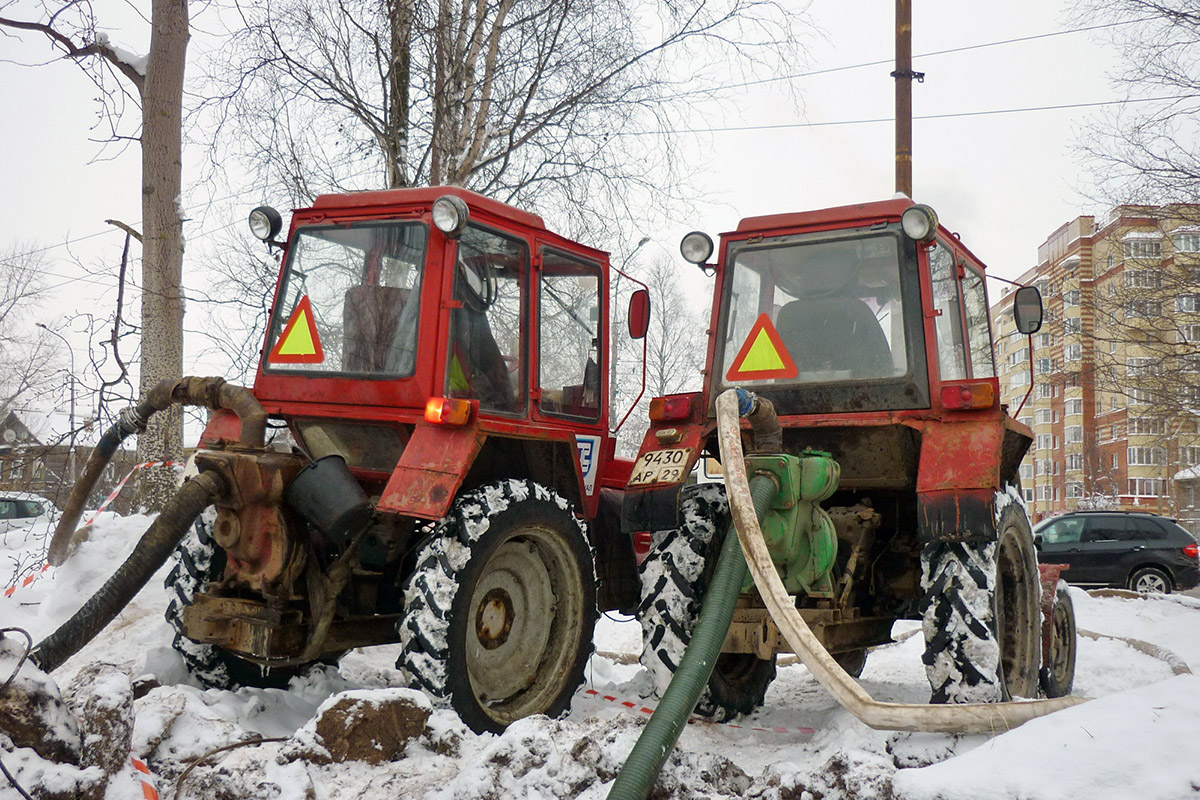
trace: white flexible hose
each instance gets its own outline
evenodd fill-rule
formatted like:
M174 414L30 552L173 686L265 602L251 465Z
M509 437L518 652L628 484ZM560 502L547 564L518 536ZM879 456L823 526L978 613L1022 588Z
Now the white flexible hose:
M1034 718L1085 702L1086 698L1074 697L1014 702L950 705L902 704L875 701L831 656L804 621L782 583L764 540L752 503L742 448L738 404L735 389L720 394L716 405L719 440L726 485L734 522L750 571L772 617L792 649L819 682L843 706L869 727L879 730L939 732L962 734L1003 732Z

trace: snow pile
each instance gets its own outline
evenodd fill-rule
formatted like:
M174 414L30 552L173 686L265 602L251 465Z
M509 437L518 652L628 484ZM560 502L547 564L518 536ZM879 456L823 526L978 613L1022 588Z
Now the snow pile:
M393 696L403 681L394 668L397 647L352 651L341 662L294 679L289 689L204 690L189 682L162 615L168 595L155 579L102 635L52 676L65 691L96 661L115 665L132 679L135 687L133 753L149 765L164 800L175 798L174 782L194 763L177 794L181 798L301 800L338 797L473 798L604 798L648 717L603 697L649 704L638 695L650 683L643 667L608 654L637 654L641 631L636 621L601 618L586 683L601 695L577 694L565 718L526 718L498 736L472 734L450 711L438 710L398 759L373 766L358 762L320 764L288 759L323 704L346 691L365 698ZM992 737L879 732L868 729L839 707L798 663L782 666L761 711L732 725L688 725L663 772L655 797L784 800L979 798L1179 798L1200 788L1200 763L1182 751L1200 716L1200 677L1173 675L1170 664L1111 638L1080 638L1076 692L1100 699ZM27 628L38 641L63 621L111 574L147 526L148 518L105 515L66 565L0 602L0 620ZM1081 629L1148 641L1196 668L1200 663L1200 602L1187 598L1096 598L1072 589ZM860 682L873 697L883 701L924 702L930 693L921 661L921 636L872 651ZM48 787L72 776L29 769L20 773L21 782ZM110 800L140 796L133 774L109 785ZM9 768L29 763L20 752L1 755ZM0 777L0 799L18 796ZM911 622L898 624L897 634L919 626Z

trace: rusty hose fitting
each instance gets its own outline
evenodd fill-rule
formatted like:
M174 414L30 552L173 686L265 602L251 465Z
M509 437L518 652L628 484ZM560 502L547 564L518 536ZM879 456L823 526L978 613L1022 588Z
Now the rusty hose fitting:
M228 383L220 377L188 377L161 381L150 390L136 406L122 410L116 422L106 430L92 453L66 502L63 514L55 529L48 548L47 561L57 567L67 559L70 543L88 497L121 443L130 435L144 432L151 416L175 404L200 406L215 410L228 409L236 413L242 422L240 442L247 447L262 447L265 441L266 411L247 388Z
M130 555L101 588L67 621L34 648L30 658L47 674L60 666L89 642L121 612L173 552L201 512L225 490L224 482L215 471L204 471L183 484L143 535Z
M762 453L775 453L782 452L782 427L772 403L767 399L745 390L737 388L738 414L746 418L751 425L753 444L751 452Z

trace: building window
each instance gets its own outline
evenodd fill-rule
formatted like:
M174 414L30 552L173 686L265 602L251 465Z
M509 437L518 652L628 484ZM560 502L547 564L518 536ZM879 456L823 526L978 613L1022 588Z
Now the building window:
M1051 333L1039 333L1036 338L1036 347L1041 348L1052 347L1055 342L1055 336ZM1199 328L1200 326L1195 326Z
M1131 466L1157 466L1165 464L1165 452L1163 448L1159 447L1129 447L1127 450L1128 464Z
M1080 303L1081 294L1079 289L1075 289L1064 292L1063 297L1064 306L1078 306Z
M1161 278L1161 273L1155 271L1143 270L1127 271L1124 274L1124 286L1132 288L1152 288L1156 289L1161 288L1162 283Z
M1176 296L1175 300L1176 312L1193 313L1200 309L1200 295L1192 294Z
M1141 357L1129 357L1126 363L1126 373L1130 377L1162 374L1162 364L1157 359Z
M1054 397L1054 386L1046 383L1039 383L1037 386L1037 393L1036 395L1037 399L1048 399Z
M1123 241L1123 254L1125 258L1138 258L1142 259L1151 258L1161 258L1161 240L1157 238L1139 238Z
M1068 416L1075 415L1082 415L1083 411L1083 399L1067 399L1064 404L1064 414Z
M19 480L24 478L25 468L24 459L19 458L12 462L11 472L10 475L12 480Z
M1068 482L1066 485L1066 496L1069 498L1079 498L1083 496L1083 484L1079 482Z
M1036 487L1037 495L1037 500L1042 501L1049 501L1051 498L1051 487L1048 485L1040 485Z
M1053 413L1051 409L1038 409L1035 413L1035 419L1038 424L1048 424L1053 422Z
M1173 242L1176 251L1189 253L1200 252L1200 233L1191 232L1187 233L1178 233L1173 236Z
M1115 453L1112 456L1112 468L1115 470L1120 469L1119 454Z
M1128 480L1129 486L1129 494L1138 497L1157 497L1162 495L1162 479L1132 478Z
M1064 349L1064 359L1068 362L1079 362L1082 358L1082 346L1079 344L1069 344Z
M1072 453L1065 456L1065 467L1067 471L1080 471L1084 468L1083 463L1083 455L1079 453Z
M1153 318L1158 318L1162 316L1162 302L1155 300L1137 299L1127 301L1124 305L1125 314L1130 317Z
M1149 390L1134 388L1128 389L1129 402L1134 405L1149 405L1157 402L1157 394Z
M1083 442L1083 430L1082 426L1067 426L1065 430L1065 440L1067 444L1078 444Z
M1179 450L1179 458L1183 465L1188 466L1193 466L1200 465L1200 446L1182 446Z
M1047 450L1051 449L1053 445L1051 434L1040 434L1037 436L1036 447L1039 450Z
M1020 468L1020 475L1023 480L1031 480L1034 476L1034 464L1023 463Z
M1193 324L1181 326L1180 333L1182 341L1188 343L1195 343L1200 342L1200 325Z
M1165 431L1165 421L1160 418L1138 417L1131 417L1128 421L1129 435L1162 435Z
M1081 333L1081 318L1077 317L1072 317L1070 318L1065 318L1063 322L1064 330L1064 334L1068 335Z
M1049 358L1038 358L1036 364L1036 370L1041 373L1049 373L1053 371L1053 361Z
M1027 503L1034 501L1034 492L1033 488L1022 488L1022 492L1023 498Z

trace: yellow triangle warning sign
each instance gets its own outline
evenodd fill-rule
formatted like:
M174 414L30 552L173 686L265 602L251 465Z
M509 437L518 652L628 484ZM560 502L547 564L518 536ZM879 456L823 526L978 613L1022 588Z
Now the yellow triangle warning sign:
M324 362L325 357L319 334L317 330L309 296L305 295L298 302L287 324L270 354L269 361L275 364L312 364Z
M795 378L799 370L768 315L764 313L756 321L726 375L728 381L743 381L788 378Z

